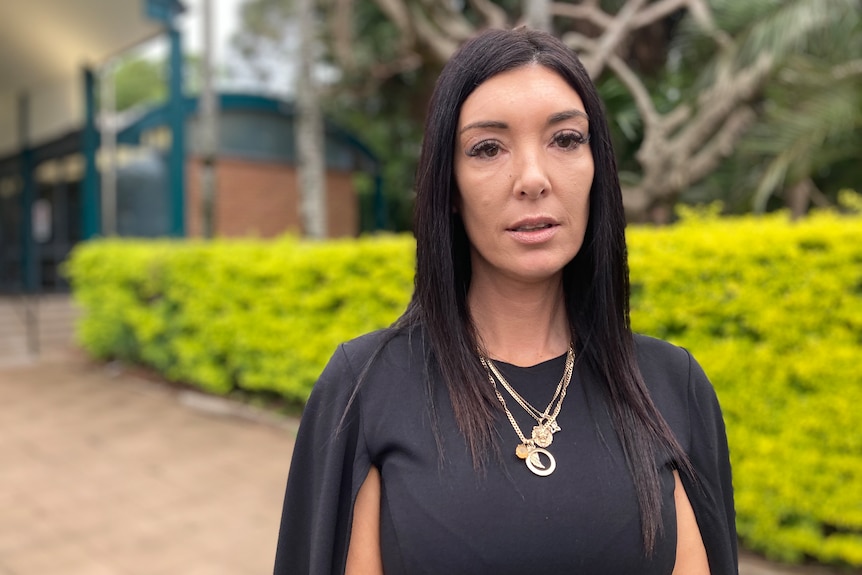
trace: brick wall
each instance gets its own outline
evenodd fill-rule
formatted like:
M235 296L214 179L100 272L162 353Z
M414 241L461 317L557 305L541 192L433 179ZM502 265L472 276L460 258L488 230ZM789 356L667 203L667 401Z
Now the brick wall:
M272 237L287 232L300 233L299 200L296 171L293 166L234 158L219 158L217 165L216 235L230 237L245 236ZM330 171L327 175L327 203L329 237L354 236L358 234L358 206L350 172ZM186 178L187 186L186 223L188 236L200 236L202 232L202 210L200 194L201 163L199 158L189 158L187 165Z

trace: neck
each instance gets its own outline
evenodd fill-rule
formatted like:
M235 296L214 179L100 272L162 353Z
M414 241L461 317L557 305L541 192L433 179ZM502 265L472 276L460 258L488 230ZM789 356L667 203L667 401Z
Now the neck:
M568 349L571 339L563 295L561 275L544 282L528 283L498 281L488 282L474 276L468 295L468 305L481 350L490 358L521 366L531 366L564 354Z

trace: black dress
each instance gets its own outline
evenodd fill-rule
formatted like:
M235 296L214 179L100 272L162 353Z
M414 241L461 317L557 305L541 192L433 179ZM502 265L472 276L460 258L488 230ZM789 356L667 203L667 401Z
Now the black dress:
M385 574L501 575L526 573L668 575L673 571L676 543L674 480L668 462L660 462L664 529L651 556L644 555L637 500L620 443L612 427L607 401L596 377L582 363L577 366L558 421L561 428L548 448L556 460L556 471L547 477L535 476L513 452L520 440L503 414L497 424L502 461L493 460L477 473L454 419L447 391L439 380L427 390L422 333L395 335L374 362L353 402L348 406L352 391L368 359L388 334L384 331L361 337L340 346L317 382L303 416L290 469L275 563L275 574L343 574L355 497L372 463L380 470L382 480L381 547ZM730 469L724 426L715 394L703 371L685 350L651 338L635 336L639 363L651 395L696 469L699 483L684 482L704 541L712 575L737 574L736 538ZM533 405L543 408L550 401L564 368L564 356L525 369L497 362L509 382ZM533 420L510 399L509 408L527 435ZM439 434L435 439L428 393L433 393Z

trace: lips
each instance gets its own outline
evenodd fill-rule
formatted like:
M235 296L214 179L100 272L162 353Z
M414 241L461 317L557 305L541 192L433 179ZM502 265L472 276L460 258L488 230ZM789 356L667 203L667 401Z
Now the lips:
M530 232L544 230L558 225L556 221L551 218L543 217L538 218L531 218L520 220L506 230L508 231L519 232Z
M537 217L535 218L527 218L516 222L506 230L508 235L517 242L524 245L536 245L543 244L551 240L556 234L560 226L558 222L552 218L546 217Z
M512 231L534 231L538 230L545 229L552 227L552 224L540 224L538 225L528 225L520 226L513 228L512 227Z

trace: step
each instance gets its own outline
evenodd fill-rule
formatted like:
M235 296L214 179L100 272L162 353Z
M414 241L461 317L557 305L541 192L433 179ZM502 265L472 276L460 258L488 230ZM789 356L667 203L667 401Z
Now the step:
M36 332L38 339L39 358L70 350L74 345L74 335L76 322L81 313L68 294L49 294L27 300L21 297L0 297L0 364L6 365L17 362L33 360L30 350L26 312L29 305L36 323Z

